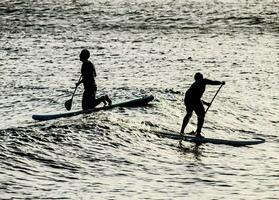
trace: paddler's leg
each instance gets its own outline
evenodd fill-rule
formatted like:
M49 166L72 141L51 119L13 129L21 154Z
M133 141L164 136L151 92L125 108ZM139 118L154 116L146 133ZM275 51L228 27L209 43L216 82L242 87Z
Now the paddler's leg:
M111 99L107 96L109 95L105 95L105 101L108 102L109 105L113 104L112 103Z
M103 103L105 107L107 105L106 100L106 96L101 96L101 97L96 99L97 86L96 88L96 85L93 89L93 96L92 94L93 100L92 99L94 106L95 107L101 103Z
M105 100L105 96L100 96L102 97L93 100L94 107L98 106L100 103L104 103L104 106L108 105L107 104Z
M183 121L180 133L182 135L183 134L186 127L192 115L193 109L189 106L187 106L186 109L187 113L184 118Z
M198 120L196 134L197 137L202 137L201 134L201 130L203 126L204 122L205 112L204 107L201 101L196 105L195 110L196 115L197 113Z
M97 89L95 86L92 90L88 90L84 91L83 96L82 102L82 106L83 110L93 109L94 108L98 105L103 102L104 104L105 105L106 105L105 96L103 96L99 98L96 99L95 96L96 98L96 93Z
M84 91L82 99L82 109L85 110L94 108L93 101L92 92L86 91Z
M204 121L204 117L199 116L198 118L198 122L197 126L196 135L198 137L202 137L201 134L201 130L203 126Z

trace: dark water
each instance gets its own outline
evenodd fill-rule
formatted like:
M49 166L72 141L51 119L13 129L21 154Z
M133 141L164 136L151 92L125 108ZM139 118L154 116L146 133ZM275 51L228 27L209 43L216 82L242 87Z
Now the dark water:
M279 2L275 0L225 0L183 1L143 0L137 1L117 0L99 1L87 0L43 1L1 0L0 5L0 91L1 95L0 102L1 119L0 124L0 189L1 199L221 199L278 199L279 171L278 147L279 109L279 71L278 60ZM155 130L166 130L179 131L185 111L182 101L185 91L193 81L193 74L199 70L208 78L227 81L207 114L203 134L209 137L229 139L261 137L266 139L266 143L250 147L237 148L219 145L204 145L198 146L188 143L159 138L153 134ZM65 112L64 102L70 98L78 79L81 64L78 56L82 48L88 48L92 55L91 60L96 66L99 95L107 93L116 102L152 94L156 97L151 106L127 109L118 109L45 122L37 123L31 120L31 114ZM80 110L82 89L79 88L73 103L73 110ZM209 86L203 99L210 101L218 87ZM196 119L194 115L187 130L195 129Z

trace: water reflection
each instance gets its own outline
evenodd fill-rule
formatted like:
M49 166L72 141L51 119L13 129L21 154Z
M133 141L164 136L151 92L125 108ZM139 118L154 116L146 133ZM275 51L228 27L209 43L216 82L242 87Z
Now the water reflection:
M187 146L184 144L186 143L182 141L184 140L180 140L179 143L179 147L178 145L180 152L181 152L186 155L193 154L193 158L194 158L199 161L201 160L202 152L200 148L201 144L202 145L201 143L189 144L189 146Z

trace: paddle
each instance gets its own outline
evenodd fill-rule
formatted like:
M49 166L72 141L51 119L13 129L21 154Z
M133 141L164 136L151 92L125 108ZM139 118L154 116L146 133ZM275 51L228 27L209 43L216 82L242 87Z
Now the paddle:
M71 110L72 105L72 101L75 93L77 89L78 85L76 85L75 89L72 95L71 99L67 100L65 103L65 107L68 111ZM78 82L79 83L81 79L81 75Z
M221 84L219 88L214 96L211 101L205 112L205 114L206 114L213 102L218 93L224 84Z

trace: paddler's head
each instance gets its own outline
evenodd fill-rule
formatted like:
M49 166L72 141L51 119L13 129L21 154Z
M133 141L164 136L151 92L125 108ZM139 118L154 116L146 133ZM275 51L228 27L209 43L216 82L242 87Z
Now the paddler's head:
M90 56L90 53L87 49L83 49L80 54L80 61L83 61L81 62L87 61Z
M196 73L194 77L195 81L198 81L203 79L203 75L199 72L197 73Z

